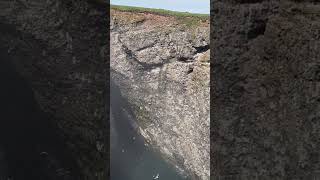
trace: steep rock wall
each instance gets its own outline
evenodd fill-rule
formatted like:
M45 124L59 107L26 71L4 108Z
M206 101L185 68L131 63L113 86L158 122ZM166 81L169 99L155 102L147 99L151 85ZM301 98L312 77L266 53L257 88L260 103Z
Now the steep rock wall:
M106 124L106 117L108 117L105 106L108 101L106 94L107 46L108 32L105 28L107 21L106 6L98 1L83 0L77 1L70 0L64 1L40 1L36 0L22 1L13 1L5 0L0 2L0 45L11 58L16 70L20 73L32 88L36 99L42 111L51 118L42 121L52 121L58 127L57 131L63 138L65 147L71 154L73 160L80 168L81 179L106 179L108 166L107 144L108 134Z
M195 179L209 179L209 81L209 58L210 54L209 47L209 22L200 20L196 26L189 26L171 16L167 16L150 13L136 13L112 10L111 15L111 78L120 88L123 95L129 102L135 113L139 131L152 147L160 151L164 157L182 171L191 175Z
M212 47L213 54L212 59L212 88L213 86L211 131L212 145L212 177L235 179L304 179L319 178L320 163L319 158L320 143L319 139L320 127L319 120L320 116L319 95L320 86L319 77L320 58L319 53L320 47L319 20L320 5L314 1L263 1L228 1L214 0L212 4L212 36L214 43Z

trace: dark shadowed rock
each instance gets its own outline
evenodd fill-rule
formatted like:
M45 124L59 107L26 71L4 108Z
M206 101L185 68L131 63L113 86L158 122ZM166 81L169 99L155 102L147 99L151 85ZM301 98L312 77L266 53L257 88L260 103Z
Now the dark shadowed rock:
M108 35L106 6L96 1L74 1L70 0L64 1L46 1L30 0L28 1L0 1L0 43L3 49L7 52L16 71L25 79L27 84L31 87L35 102L39 105L39 109L51 119L43 118L42 121L52 121L58 133L62 137L65 149L70 152L70 158L79 166L81 175L80 179L106 179L108 164L107 144L108 140L106 124L106 119L108 112L105 106L108 101L106 85L107 55L107 41Z
M213 110L211 124L212 174L214 178L221 177L231 179L305 179L319 178L320 166L319 152L320 144L319 137L320 133L319 129L320 109L319 102L320 84L319 80L320 64L320 36L319 32L320 24L320 5L314 1L226 1L214 0L213 4L212 15L213 22L212 31L213 44L212 49L212 85L213 89L212 104Z

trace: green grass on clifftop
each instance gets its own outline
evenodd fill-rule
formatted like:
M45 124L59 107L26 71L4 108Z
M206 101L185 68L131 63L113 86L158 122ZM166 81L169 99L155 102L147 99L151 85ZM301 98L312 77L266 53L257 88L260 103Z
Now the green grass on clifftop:
M159 15L167 16L171 16L175 17L182 22L190 26L197 24L197 22L201 21L205 21L209 20L209 14L200 14L185 12L180 12L167 10L161 9L148 8L138 7L129 6L115 5L111 5L111 9L127 12L146 13L151 13Z
M138 12L142 13L145 12L158 14L163 15L183 17L196 17L205 18L205 19L209 18L209 15L207 14L200 14L185 12L181 12L173 11L162 9L147 8L141 7L128 6L116 5L111 5L111 9L119 10L121 11L134 12Z

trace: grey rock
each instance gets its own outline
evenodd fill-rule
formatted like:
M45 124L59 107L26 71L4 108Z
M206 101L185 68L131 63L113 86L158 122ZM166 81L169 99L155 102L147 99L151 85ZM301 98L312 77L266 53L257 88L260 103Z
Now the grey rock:
M182 29L183 25L176 22L175 18L152 14L133 13L113 11L111 25L111 77L116 84L120 87L122 95L127 99L135 113L139 127L139 133L145 138L149 145L154 147L160 151L164 158L174 165L183 173L189 174L194 179L199 179L208 180L210 175L209 158L209 123L210 119L209 114L209 90L210 92L209 83L210 68L209 59L210 55L209 46L209 27L208 23L200 24L198 27ZM126 17L133 17L136 19L131 19L124 22L121 20ZM136 23L140 19L144 19L144 22ZM197 50L198 47L204 47L201 51Z
M319 13L313 13L320 9L314 1L267 1L261 0L243 1L237 0L229 1L213 0L212 5L213 24L211 36L214 42L212 48L212 85L213 89L211 134L212 170L212 178L233 179L318 179L320 167L319 154L320 143L319 138L319 109L319 82L318 75L320 58L319 53L320 38L318 30L320 26L319 19Z
M40 108L53 119L55 125L59 127L58 131L63 136L66 147L72 153L73 159L79 166L82 179L106 179L108 170L108 156L106 148L107 139L106 117L108 116L105 106L107 101L105 97L106 85L106 71L107 65L106 60L107 56L106 49L107 30L103 29L103 24L107 24L105 6L91 0L81 0L76 2L71 0L60 0L56 1L46 0L42 1L36 0L26 1L0 1L0 42L1 48L6 49L17 70L26 80L32 88Z

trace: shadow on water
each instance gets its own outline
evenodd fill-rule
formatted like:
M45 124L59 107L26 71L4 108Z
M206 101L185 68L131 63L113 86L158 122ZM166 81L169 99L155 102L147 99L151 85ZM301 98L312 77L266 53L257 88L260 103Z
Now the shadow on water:
M6 180L10 177L10 180L65 180L78 179L74 173L77 168L70 155L66 150L65 146L58 133L57 128L53 125L52 120L49 116L41 111L36 101L31 88L27 82L17 73L12 65L5 49L0 49L0 80L1 84L0 93L0 143L0 180ZM26 57L20 57L27 61Z
M157 154L146 146L142 137L137 132L137 126L135 122L134 114L130 108L129 103L122 96L119 87L111 80L110 86L111 110L110 124L111 126L111 180L150 180L157 179L162 180L186 180L186 178L181 177L178 173Z

